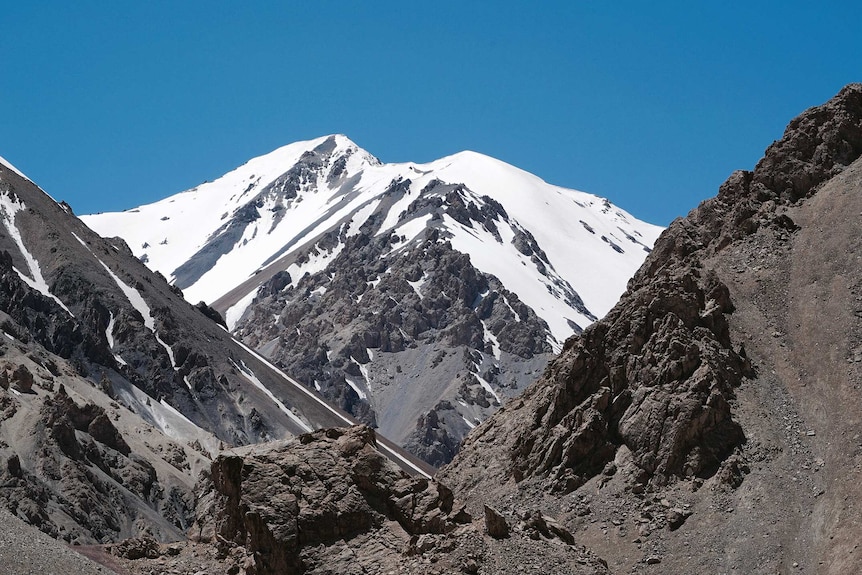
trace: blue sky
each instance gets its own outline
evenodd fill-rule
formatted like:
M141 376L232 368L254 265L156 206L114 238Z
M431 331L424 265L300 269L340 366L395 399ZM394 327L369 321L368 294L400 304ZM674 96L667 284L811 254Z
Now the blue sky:
M290 142L341 132L384 161L429 161L467 148L499 158L555 183L604 196L643 219L664 225L712 195L733 169L750 169L794 115L829 98L846 83L862 80L861 2L540 2L335 2L161 2L34 1L5 4L0 47L0 153L58 199L66 199L78 213L127 209L214 179L251 158Z

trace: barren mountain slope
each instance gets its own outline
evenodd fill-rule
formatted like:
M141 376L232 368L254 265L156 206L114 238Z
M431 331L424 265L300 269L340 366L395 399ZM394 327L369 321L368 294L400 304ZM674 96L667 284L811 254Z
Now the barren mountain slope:
M535 503L560 514L579 540L608 560L612 571L783 573L798 568L802 572L842 573L859 571L862 560L856 547L862 515L858 507L862 449L860 370L862 303L858 224L862 206L862 85L847 86L834 99L793 119L782 139L772 145L753 172L736 172L711 199L665 231L617 306L604 319L570 341L539 382L471 434L461 452L438 476L476 506L492 500L510 514Z
M235 340L213 320L212 310L192 307L163 280L133 257L121 240L100 238L16 170L0 162L0 448L0 505L52 536L76 543L107 542L146 532L164 540L183 536L195 504L191 491L198 472L221 447L283 437L320 427L349 424L354 420L321 401ZM377 445L414 473L419 469L382 437Z

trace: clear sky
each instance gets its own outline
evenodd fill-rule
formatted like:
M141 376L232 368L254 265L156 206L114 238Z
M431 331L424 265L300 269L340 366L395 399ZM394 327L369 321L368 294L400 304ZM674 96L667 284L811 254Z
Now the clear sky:
M120 210L156 200L217 177L248 160L287 143L342 132L383 161L429 161L467 148L497 157L554 183L604 196L642 219L663 225L712 195L733 169L750 169L794 115L829 98L848 82L862 81L862 2L733 1L709 2L576 1L516 2L260 1L4 1L0 19L0 153L56 198L68 201L77 213Z

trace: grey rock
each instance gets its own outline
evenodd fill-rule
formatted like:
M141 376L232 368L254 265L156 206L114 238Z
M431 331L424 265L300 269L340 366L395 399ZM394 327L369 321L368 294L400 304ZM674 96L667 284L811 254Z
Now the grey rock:
M199 510L198 533L209 532L246 547L254 555L258 574L294 572L303 570L301 555L303 549L368 532L382 527L387 520L396 522L408 535L443 534L471 520L455 502L452 492L437 482L408 477L375 449L376 439L373 429L359 426L346 429L327 429L303 435L296 441L253 450L247 455L222 455L212 463L211 482L203 486L201 496L212 501L207 507Z
M34 380L33 375L25 365L19 365L12 372L9 381L12 388L22 393L31 393Z
M484 507L484 515L486 531L492 537L499 539L501 539L509 536L509 526L505 518L494 508L486 504Z

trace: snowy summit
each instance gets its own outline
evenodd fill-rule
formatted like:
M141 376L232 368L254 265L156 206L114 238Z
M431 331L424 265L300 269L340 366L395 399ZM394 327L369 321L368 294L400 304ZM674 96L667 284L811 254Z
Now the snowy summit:
M662 228L638 220L606 200L593 195L548 184L536 176L482 154L466 151L428 163L384 164L344 136L332 135L309 141L294 143L252 160L220 178L155 203L123 212L82 216L83 221L105 237L123 236L136 256L182 290L189 302L206 301L225 313L232 328L237 325L262 283L283 269L296 279L323 271L342 251L345 239L360 233L363 226L374 225L376 236L390 235L400 240L391 247L394 254L424 239L429 229L440 230L435 236L468 256L476 269L496 277L547 323L553 347L604 314L616 303L628 280L642 262Z

